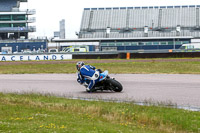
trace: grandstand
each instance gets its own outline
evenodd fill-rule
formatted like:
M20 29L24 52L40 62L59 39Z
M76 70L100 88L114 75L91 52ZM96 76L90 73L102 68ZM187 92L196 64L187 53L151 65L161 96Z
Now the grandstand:
M20 2L27 2L27 0L0 0L0 40L11 39L16 39L23 38L27 39L28 37L28 33L31 32L35 32L36 30L34 26L29 26L29 23L31 23L35 22L35 18L30 18L29 15L33 15L35 14L35 10L28 10L30 9L25 10L21 10L19 9L20 5Z
M75 42L83 41L90 42L99 42L99 51L106 51L141 50L150 50L173 49L178 49L184 44L190 43L194 41L196 42L200 36L200 5L186 5L182 6L160 6L138 7L124 7L90 8L84 8L82 16L82 19L79 33L77 35L79 40L71 40ZM70 40L54 40L56 42L61 44L65 42L69 42Z
M79 38L120 38L143 37L164 37L187 36L200 37L200 10L199 12L200 5L190 5L186 6L167 6L133 7L124 7L102 8L85 8L83 12L81 26L79 34Z

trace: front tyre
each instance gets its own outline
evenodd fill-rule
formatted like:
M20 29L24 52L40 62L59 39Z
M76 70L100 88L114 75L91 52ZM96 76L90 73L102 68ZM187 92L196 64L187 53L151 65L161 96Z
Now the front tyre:
M113 91L117 92L121 92L123 89L123 88L121 84L122 83L120 83L114 79L108 79L107 81L109 85L110 86L111 86Z

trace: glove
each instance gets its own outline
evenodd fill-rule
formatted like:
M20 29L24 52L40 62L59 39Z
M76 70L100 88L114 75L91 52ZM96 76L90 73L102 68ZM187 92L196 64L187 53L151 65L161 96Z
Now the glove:
M84 82L83 82L79 79L77 79L77 82L82 85Z

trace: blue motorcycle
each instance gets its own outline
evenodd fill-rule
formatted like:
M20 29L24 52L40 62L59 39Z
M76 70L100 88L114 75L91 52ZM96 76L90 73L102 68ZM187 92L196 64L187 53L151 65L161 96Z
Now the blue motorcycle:
M89 90L93 92L100 90L100 91L107 90L113 91L116 92L121 92L123 89L122 85L118 81L113 78L112 79L109 75L108 77L108 72L107 70L105 71L101 73L100 72L99 79L99 80L95 85L92 90ZM85 88L86 86L87 88L88 83L89 85L89 80L86 80Z

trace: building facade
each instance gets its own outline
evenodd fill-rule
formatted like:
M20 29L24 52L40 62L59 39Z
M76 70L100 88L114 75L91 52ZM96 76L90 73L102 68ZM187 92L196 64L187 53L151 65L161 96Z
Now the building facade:
M35 22L35 18L34 17L30 17L28 16L33 15L37 12L34 9L30 10L31 9L20 10L20 3L23 2L27 2L27 0L0 0L0 40L11 39L17 39L21 38L28 39L28 33L31 32L35 32L36 30L35 26L29 26L30 23L34 23Z

